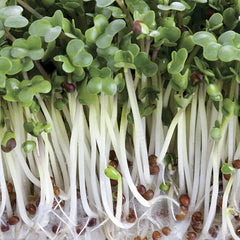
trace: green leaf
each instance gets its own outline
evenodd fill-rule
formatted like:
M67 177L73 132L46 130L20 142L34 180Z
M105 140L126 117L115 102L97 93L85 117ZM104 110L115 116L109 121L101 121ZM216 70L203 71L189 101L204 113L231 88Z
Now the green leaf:
M171 74L176 74L182 71L184 67L185 62L187 58L188 54L187 50L184 48L182 48L177 51L173 51L171 55L172 59L172 61L168 63L168 72Z
M231 174L235 172L236 171L234 167L231 165L227 163L223 163L223 165L221 169L221 172L224 174Z
M6 74L12 67L12 63L11 62L8 58L4 57L0 57L0 71L2 74Z
M237 26L238 22L238 20L235 16L235 10L231 7L227 8L223 11L223 21L226 26L231 29L233 29Z
M223 100L222 111L222 112L225 117L229 117L229 116L233 115L235 107L235 103L228 98L226 98Z
M68 43L67 48L66 50L68 55L74 66L81 67L85 67L89 66L92 62L93 58L92 55L87 52L84 48L84 42L79 39L73 39Z
M117 90L117 86L113 79L109 77L106 78L94 77L89 82L87 86L87 90L92 94L97 94L103 91L105 94L109 95L113 95L115 94Z
M185 73L184 74L184 75L179 74L181 73L173 74L171 79L170 81L172 88L176 91L181 91L186 89L188 85L189 69L187 69Z
M225 45L233 45L233 39L235 38L236 34L236 32L232 31L227 31L223 33L219 36L218 41L220 44Z
M47 43L54 41L59 36L61 32L61 27L59 26L55 26L57 27L53 27L49 29L49 31L45 34L45 38L44 38Z
M29 28L29 33L32 35L41 36L45 36L47 33L51 28L52 27L50 22L44 19L39 19L41 20L37 20L32 23Z
M133 54L129 51L124 51L120 50L116 52L114 56L115 64L116 67L123 68L130 68L134 69L136 68L134 64L134 58Z
M173 2L168 6L169 5L164 5L160 4L156 6L161 10L166 11L173 10L180 11L184 11L185 9L185 5L179 2Z
M80 103L81 104L86 105L91 104L95 104L98 100L98 96L90 93L87 89L87 77L78 87L78 99Z
M200 31L198 32L193 35L193 39L194 43L203 47L207 45L211 42L217 42L215 36L211 33L203 31Z
M203 54L204 58L205 58L210 61L216 61L218 58L218 53L221 46L220 44L213 42L212 42L208 44L204 47L203 52Z
M126 15L122 12L121 8L113 6L109 6L108 9L112 12L112 16L115 18L124 18Z
M124 28L126 24L124 20L120 19L119 19L112 21L106 28L104 33L97 38L96 43L97 47L102 48L106 48L110 46L114 36L116 34Z
M135 65L137 69L139 74L143 73L145 76L149 77L154 76L157 72L158 68L157 64L148 59L148 57L146 53L144 52L140 52L134 59L134 65Z
M98 37L105 29L108 25L108 21L106 17L100 14L94 18L94 27L88 29L85 33L85 35L87 42L91 43L95 43Z
M23 103L27 103L26 104L31 102L33 98L34 94L34 92L32 88L30 86L29 88L25 88L20 91L18 95L18 99Z
M25 141L22 146L24 150L25 153L29 153L32 152L36 145L37 144L33 141Z
M10 78L6 80L6 95L3 96L4 99L8 101L14 101L12 102L18 101L18 98L17 97L20 90L19 86L20 84L20 83L17 79L13 78Z
M238 56L239 56L240 52L240 50L234 47L229 45L224 45L226 46L222 46L219 50L218 55L219 59L223 61L224 62L229 62L237 59L240 60Z
M96 0L97 6L98 7L103 8L108 6L112 4L115 0Z
M106 169L104 171L105 175L109 178L113 180L119 180L121 178L121 174L113 167L114 166L108 165Z
M219 13L215 13L210 17L209 22L209 27L211 31L213 31L219 28L223 25L223 16Z
M215 84L209 84L207 87L207 92L209 96L210 96L213 101L221 101L223 98L221 93L217 85Z
M60 55L58 55L54 57L55 62L56 61L63 62L63 63L62 67L65 72L68 73L74 72L75 69L74 66L72 66L69 60L66 56Z
M6 27L15 28L20 28L24 27L28 24L28 20L24 17L20 15L15 15L17 16L11 16L6 19L4 23L4 24Z
M135 11L137 11L141 13L147 13L150 9L147 3L143 0L125 0L125 2L128 8L133 15Z
M191 97L186 98L177 93L174 94L174 99L177 107L182 108L186 108L187 106L191 101Z
M221 137L221 128L219 128L213 127L210 133L211 138L215 141L219 141Z

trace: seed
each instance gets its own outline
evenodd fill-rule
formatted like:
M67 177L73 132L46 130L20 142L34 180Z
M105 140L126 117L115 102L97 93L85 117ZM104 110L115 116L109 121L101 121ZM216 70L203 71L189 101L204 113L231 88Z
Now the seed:
M8 193L11 193L13 190L13 184L9 182L7 182L7 187Z
M236 169L240 169L240 160L234 160L232 163L233 167Z
M178 214L177 213L176 218L178 221L183 221L184 220L186 215L184 214Z
M160 170L159 171L159 166L155 165L156 166L151 166L149 167L150 171L150 174L153 175L157 175L158 174Z
M118 34L115 34L113 38L112 43L114 44L118 42Z
M198 212L193 213L192 217L192 221L193 223L200 222L203 220L202 215L202 213L198 211Z
M208 232L209 232L210 235L214 238L216 238L218 233L217 232L216 228L212 227L213 228L210 228Z
M55 186L53 187L54 193L57 197L60 193L60 190L58 186Z
M162 229L162 233L167 236L170 234L171 230L169 227L165 227L163 228Z
M141 238L142 237L138 236L133 239L135 240L141 240Z
M118 161L114 160L112 160L109 162L109 166L110 165L116 169L118 166Z
M195 240L197 236L196 233L192 232L188 232L187 237L188 240Z
M68 93L73 93L75 90L75 85L70 83L63 82L61 85L63 89L64 88Z
M225 180L229 181L230 177L231 177L231 174L223 174Z
M136 218L136 216L134 210L130 208L129 211L129 213L127 217L126 216L126 221L130 223L131 223L135 222Z
M240 221L240 216L238 215L234 216L234 218L238 221Z
M7 232L9 229L9 225L1 225L1 231L3 232Z
M33 204L27 204L26 206L26 210L30 213L28 214L34 215L36 212L36 206Z
M139 20L134 20L133 25L133 32L138 35L139 34L142 32L142 28L140 24L141 23L143 23L143 21Z
M154 231L152 235L152 239L155 240L159 240L162 236L160 232L156 231Z
M157 156L155 155L150 155L148 159L150 167L151 166L153 166L157 164L156 160L157 162Z
M112 187L117 186L118 185L118 181L116 180L110 179L110 183Z
M96 225L97 221L97 219L95 218L91 218L89 221L87 226L90 227L92 227Z
M6 144L6 146L1 145L1 148L3 152L7 152L7 153L14 149L16 146L16 140L13 138L12 138L8 140Z
M187 31L189 30L185 27L180 25L179 28L181 32L182 33L186 31Z
M142 196L147 200L151 200L152 199L154 195L154 191L150 189L146 191Z
M76 228L77 235L78 234L82 235L86 232L86 228L84 228L82 224L79 224Z
M203 230L197 226L201 225L200 224L200 222L195 222L197 223L193 223L192 226L193 230L198 233L199 233Z
M190 204L190 198L188 197L189 196L184 194L180 196L179 200L181 204L182 205L186 207L188 207Z
M142 195L146 192L146 189L144 185L138 185L137 188L138 192Z
M60 231L60 227L58 225L54 225L52 228L52 232L56 234L57 233Z
M16 225L19 221L19 217L15 216L13 216L8 219L8 224L11 225Z
M235 232L238 237L240 237L240 226L238 226L235 228Z
M114 150L110 150L109 155L109 160L115 160L117 158L116 155L116 154Z

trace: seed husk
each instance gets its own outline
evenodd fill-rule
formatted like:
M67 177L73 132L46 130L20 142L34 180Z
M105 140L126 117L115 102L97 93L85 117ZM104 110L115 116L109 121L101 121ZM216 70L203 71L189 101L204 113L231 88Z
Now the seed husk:
M152 234L152 239L155 240L159 240L162 236L160 232L158 231L154 231Z
M162 233L167 236L171 233L171 229L169 227L165 227L163 228L162 229Z
M36 212L36 206L33 204L27 204L26 206L26 210L30 213L28 214L34 215Z
M179 200L182 206L183 205L184 207L188 207L190 204L190 199L188 195L184 194L180 196Z
M8 219L8 224L11 225L16 225L19 221L19 217L17 216L13 216Z

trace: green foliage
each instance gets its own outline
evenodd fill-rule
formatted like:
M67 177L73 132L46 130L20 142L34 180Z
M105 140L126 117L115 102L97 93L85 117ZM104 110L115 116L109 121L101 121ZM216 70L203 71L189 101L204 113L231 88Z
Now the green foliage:
M188 54L187 50L183 48L182 48L177 51L173 51L171 55L172 59L172 61L168 63L168 72L171 74L177 74L181 72L183 70L185 62L187 58Z
M169 5L164 5L160 4L157 6L160 10L167 11L171 10L178 11L184 11L185 9L185 5L183 3L179 2L173 2Z
M30 26L29 28L29 32L31 35L35 35L40 37L44 37L45 42L51 42L58 38L62 30L62 24L64 19L63 16L62 12L59 10L57 10L52 17L45 17L39 20L34 21Z
M113 167L114 166L108 165L106 169L104 171L105 175L109 178L113 180L119 180L121 178L121 174Z
M37 144L33 141L25 141L22 146L25 153L28 153L32 152L36 145Z
M6 6L8 7L0 8L0 19L5 27L14 28L20 28L24 27L28 24L28 20L25 17L21 16L21 14L23 10L23 8L19 6Z
M6 84L6 95L3 96L4 99L8 101L16 102L20 102L21 103L25 106L31 106L34 95L35 95L39 93L48 93L51 89L51 84L46 80L44 80L42 76L38 75L35 75L31 80L24 80L20 82L20 81L14 78L11 78L7 79Z
M235 172L236 171L234 167L231 165L227 163L223 163L223 166L221 168L221 172L224 174L231 174Z

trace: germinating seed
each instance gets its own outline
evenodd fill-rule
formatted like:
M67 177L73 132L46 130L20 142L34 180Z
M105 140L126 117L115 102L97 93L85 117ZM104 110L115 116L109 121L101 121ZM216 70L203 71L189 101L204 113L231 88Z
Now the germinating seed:
M8 224L11 225L16 225L19 221L19 217L17 216L13 216L8 219Z

